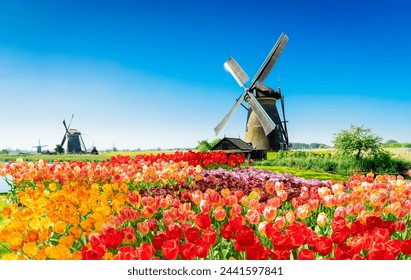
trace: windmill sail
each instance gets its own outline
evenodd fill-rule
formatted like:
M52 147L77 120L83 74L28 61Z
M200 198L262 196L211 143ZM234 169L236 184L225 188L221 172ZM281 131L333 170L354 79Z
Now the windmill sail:
M252 84L250 87L251 89L255 84L256 82L263 83L264 79L265 80L280 56L288 41L288 36L284 33L282 33L274 46L267 57L262 65L253 79Z
M237 82L241 87L245 88L245 84L249 79L248 75L245 72L237 62L231 57L224 63L224 67L228 72L232 73L231 74Z
M224 118L214 129L216 136L218 134L229 119L231 116L242 102L244 99L244 93L237 101L228 113Z
M275 129L276 125L255 97L251 94L248 94L250 95L246 96L250 98L248 102L251 108L255 113L257 118L260 122L263 128L265 134L267 135Z

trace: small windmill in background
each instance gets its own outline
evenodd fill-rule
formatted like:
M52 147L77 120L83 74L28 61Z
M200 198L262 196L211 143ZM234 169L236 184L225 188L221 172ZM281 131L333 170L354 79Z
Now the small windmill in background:
M41 145L40 140L39 138L38 141L38 146L34 146L32 147L37 149L37 153L40 154L42 153L42 147L47 147L47 145Z

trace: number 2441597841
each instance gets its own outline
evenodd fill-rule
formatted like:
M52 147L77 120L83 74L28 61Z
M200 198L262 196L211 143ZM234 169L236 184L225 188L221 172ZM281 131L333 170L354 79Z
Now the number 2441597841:
M220 275L265 275L282 276L283 274L282 267L254 267L248 266L250 267L220 267Z

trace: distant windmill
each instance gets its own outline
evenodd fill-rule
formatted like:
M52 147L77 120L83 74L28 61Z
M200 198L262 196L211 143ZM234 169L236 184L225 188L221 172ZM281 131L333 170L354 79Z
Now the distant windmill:
M66 140L67 138L67 144L66 153L75 153L79 154L81 153L85 153L87 149L85 145L80 132L76 129L70 129L71 123L74 117L74 114L73 114L69 124L67 127L65 120L63 120L63 124L65 128L65 133L62 140L61 145L63 148Z
M47 147L47 145L41 145L40 143L40 139L38 139L39 146L38 144L38 146L34 146L32 147L37 149L37 153L40 154L42 153L42 147Z

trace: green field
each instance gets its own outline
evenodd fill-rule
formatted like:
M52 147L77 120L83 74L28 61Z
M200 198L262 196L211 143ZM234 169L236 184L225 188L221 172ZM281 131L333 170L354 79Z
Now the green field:
M100 162L104 160L109 160L112 156L121 155L133 157L139 154L151 154L168 153L172 153L177 150L165 150L163 151L155 151L125 152L108 152L102 153L98 155L84 154L66 154L58 155L36 154L0 154L0 162L5 162L14 161L18 158L21 158L25 161L37 161L41 159L50 162L55 160L60 161L91 161ZM411 161L411 151L403 148L384 148L396 157L403 158L407 160ZM322 153L332 153L335 149L312 149L310 150L295 150L298 151L311 152ZM267 159L270 160L275 158L277 153L275 152L267 152Z
M91 161L100 162L104 160L109 160L113 156L120 155L134 157L139 154L150 154L167 153L171 153L176 151L151 151L147 152L110 152L102 153L98 155L84 154L65 154L59 155L37 154L22 154L18 155L4 154L0 154L0 162L7 162L14 161L18 158L22 158L25 161L32 161L47 160L48 162L52 162L56 160L59 161Z
M324 172L308 170L299 169L290 167L278 166L252 166L253 168L269 170L273 172L282 173L288 173L294 175L292 176L301 177L307 179L331 180L338 181L345 181L349 178L347 176L343 176L338 174L335 174Z

